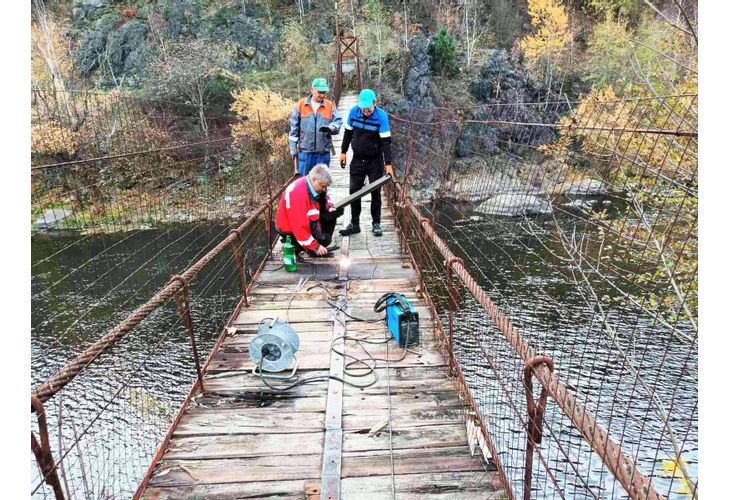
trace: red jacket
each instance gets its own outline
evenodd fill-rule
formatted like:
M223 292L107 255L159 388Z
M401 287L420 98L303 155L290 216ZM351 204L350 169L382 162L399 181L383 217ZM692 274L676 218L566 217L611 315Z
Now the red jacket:
M304 248L308 250L316 251L319 245L312 234L311 224L318 224L320 213L319 201L312 198L306 176L298 179L289 185L283 193L279 203L276 219L276 225L282 233L292 233L299 244Z

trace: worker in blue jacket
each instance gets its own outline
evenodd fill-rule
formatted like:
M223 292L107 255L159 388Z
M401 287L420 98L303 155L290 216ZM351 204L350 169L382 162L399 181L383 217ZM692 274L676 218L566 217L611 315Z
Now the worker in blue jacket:
M312 82L312 86L310 95L299 100L295 106L290 121L289 141L291 157L298 162L298 174L303 177L307 175L314 166L322 163L329 166L332 146L331 136L338 133L343 121L334 103L325 97L329 89L325 78L315 78Z
M372 89L365 89L360 92L358 104L350 110L346 122L340 157L340 165L345 169L347 148L352 144L353 156L350 166L350 179L349 194L354 193L363 188L366 176L370 183L383 176L385 166L385 174L393 176L391 149L391 134L387 112L375 105L376 95ZM380 188L371 193L372 232L376 236L382 236L381 219L381 199ZM358 199L351 204L351 223L344 229L340 230L341 235L352 235L360 232L359 218L361 211L361 200Z

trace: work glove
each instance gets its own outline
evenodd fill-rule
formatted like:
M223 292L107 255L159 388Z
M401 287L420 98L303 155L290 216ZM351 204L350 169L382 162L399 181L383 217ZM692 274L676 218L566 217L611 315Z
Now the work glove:
M329 126L321 126L319 129L320 132L330 135L333 131L332 130Z
M341 153L339 156L340 165L343 170L346 166L346 155L345 153Z
M389 164L385 165L385 171L386 175L388 175L392 177L390 178L394 178L394 172L392 164Z

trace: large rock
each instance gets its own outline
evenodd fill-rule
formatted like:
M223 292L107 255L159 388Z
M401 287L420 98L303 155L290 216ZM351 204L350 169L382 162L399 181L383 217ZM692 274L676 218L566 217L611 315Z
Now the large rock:
M239 13L224 20L216 16L213 21L204 22L201 26L201 36L216 42L234 47L236 50L231 52L237 54L232 58L226 61L224 66L233 71L249 71L254 68L271 67L276 53L276 47L278 40L276 33L271 29L265 26L256 19Z
M477 204L501 194L519 193L535 195L543 193L540 188L529 185L521 177L516 166L504 158L496 156L488 158L473 157L454 161L451 167L449 181L442 191L443 196L457 201Z
M508 216L514 217L550 214L553 210L549 201L543 198L529 194L522 193L499 194L478 205L476 211L489 215Z
M39 230L60 229L60 222L74 214L70 208L54 208L48 210L38 219L34 223L34 227Z
M147 48L145 42L148 26L137 20L131 20L112 33L108 43L109 60L115 75L138 75L142 73L144 65Z
M105 54L108 36L114 29L116 25L121 19L120 13L115 12L105 14L98 19L93 23L92 27L84 36L75 55L77 67L82 74L87 74L94 70L98 67L102 57Z
M470 123L465 126L457 144L455 154L460 157L465 157L475 153L494 154L499 149L517 155L522 155L534 151L536 146L552 141L557 137L556 132L547 127L519 125L513 123L554 123L568 110L565 104L555 104L547 106L534 104L545 100L544 90L531 81L526 71L513 61L504 50L489 50L488 56L470 85L470 93L481 103L473 109L471 120L484 122L489 121L504 122L499 124Z
M507 93L519 94L525 97L535 91L530 84L526 73L518 69L510 59L506 51L493 49L489 51L487 57L480 70L478 76L470 83L470 92L479 100L485 102L507 102L503 99Z
M594 179L580 179L582 180L572 181L562 186L560 190L560 194L570 197L597 197L607 195L608 191L605 185L602 181Z
M75 22L79 22L83 20L92 18L96 16L100 10L104 10L108 7L109 1L107 0L74 0L72 10L73 17Z
M404 82L404 94L406 98L413 106L420 107L433 107L433 94L431 90L431 73L429 65L429 48L430 44L427 38L422 35L418 35L409 41L409 63Z

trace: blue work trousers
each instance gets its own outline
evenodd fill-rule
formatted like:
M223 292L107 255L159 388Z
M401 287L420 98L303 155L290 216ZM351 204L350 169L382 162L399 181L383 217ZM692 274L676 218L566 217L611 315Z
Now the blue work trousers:
M302 177L309 173L315 165L322 163L326 165L329 169L330 163L330 152L324 153L310 152L298 151L298 167L299 175Z

